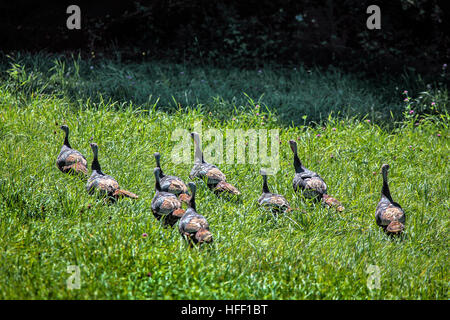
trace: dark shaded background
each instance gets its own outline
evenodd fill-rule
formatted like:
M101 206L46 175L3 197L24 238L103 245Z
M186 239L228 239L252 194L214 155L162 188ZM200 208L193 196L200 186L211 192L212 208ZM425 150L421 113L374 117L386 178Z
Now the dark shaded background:
M142 58L144 52L146 58L167 59L179 62L208 63L225 66L230 64L246 68L253 68L268 62L290 65L299 63L340 66L349 70L365 71L374 74L381 72L397 73L403 72L405 68L425 74L432 74L440 71L443 64L450 61L449 12L450 2L437 0L343 1L321 0L317 1L301 0L268 1L264 0L230 1L222 0L126 1L30 1L17 0L0 2L0 49L4 54L14 50L31 51L62 52L73 51L88 55L92 52L102 52L107 56L119 51L125 59ZM66 25L66 8L72 3L80 6L82 16L82 30L67 30ZM370 30L366 29L367 7L372 4L380 5L382 15L381 30ZM301 13L303 21L295 19Z

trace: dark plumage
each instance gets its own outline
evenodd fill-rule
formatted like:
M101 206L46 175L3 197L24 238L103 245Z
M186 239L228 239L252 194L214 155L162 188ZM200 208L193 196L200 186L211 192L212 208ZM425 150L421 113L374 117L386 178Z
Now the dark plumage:
M262 194L260 198L258 199L258 203L262 206L269 207L267 208L271 209L273 213L287 212L292 210L288 202L283 195L271 193L268 187L267 180L267 175L265 171L261 170L260 174L262 175L263 179L263 183Z
M168 192L173 194L177 196L183 195L188 195L188 189L185 183L177 176L165 175L162 170L160 164L160 155L157 151L154 155L156 161L156 165L160 170L159 176L160 178L160 183L161 191ZM186 202L189 197L184 196L179 199Z
M205 217L201 215L196 212L195 196L196 192L196 187L194 183L190 182L189 187L191 191L191 197L188 206L189 206L179 223L179 230L181 235L191 243L209 243L213 241L212 233L209 230L209 225Z
M116 199L120 197L127 197L137 199L138 196L126 190L120 189L118 182L112 177L103 173L100 164L98 160L98 146L94 143L90 144L94 157L91 165L92 173L87 183L86 188L89 194L93 194L97 190L102 196L106 196L111 199Z
M393 201L390 192L387 178L389 166L388 164L383 164L381 170L382 175L383 179L383 184L381 192L381 198L376 208L375 216L377 224L385 230L389 234L395 235L400 233L404 230L404 226L406 218L403 210L399 204Z
M294 140L290 140L289 143L292 151L294 155L294 161L295 175L293 179L293 188L296 193L299 189L303 191L303 195L307 198L311 198L320 200L329 207L333 206L339 211L343 211L344 208L339 201L327 194L327 186L323 179L315 172L308 169L304 167L300 160L298 156L297 149L297 144Z
M234 195L241 195L240 191L235 187L226 181L226 177L215 165L207 163L204 159L203 154L200 148L200 139L198 133L192 131L191 136L194 141L195 149L194 161L194 165L190 173L190 178L192 179L197 178L201 179L205 179L208 186L213 191L217 194L224 192Z
M180 200L173 193L162 191L161 187L160 178L161 169L158 167L154 169L155 179L155 188L156 192L152 200L151 205L152 211L154 215L157 220L162 220L164 225L168 225L173 226L183 216L185 211L182 209L182 205Z
M63 145L59 154L56 161L57 166L62 172L67 173L73 173L80 174L86 177L88 176L87 162L86 158L78 151L72 148L69 142L69 129L67 125L63 125L59 128L65 132L65 137Z

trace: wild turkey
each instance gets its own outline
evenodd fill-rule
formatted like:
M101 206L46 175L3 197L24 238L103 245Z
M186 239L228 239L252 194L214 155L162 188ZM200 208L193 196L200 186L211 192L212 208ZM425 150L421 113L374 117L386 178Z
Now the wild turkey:
M179 177L175 176L165 175L162 170L160 164L160 155L157 151L154 155L156 162L157 168L161 169L159 174L161 191L168 192L178 196L181 201L188 202L189 200L188 189L185 183Z
M265 171L261 169L260 173L263 178L263 183L262 194L260 198L258 199L258 203L262 206L264 206L270 209L275 213L288 212L292 210L288 202L283 195L271 193L268 187L267 180L267 175Z
M69 129L67 125L63 125L59 128L65 132L65 136L63 145L59 154L56 162L57 166L62 172L67 173L73 173L80 174L86 177L88 176L87 160L80 152L72 148L70 144L68 139L69 135Z
M212 233L209 230L209 225L205 217L201 215L196 212L195 196L196 192L196 188L195 183L191 182L188 184L191 191L191 197L188 206L189 206L184 215L180 220L179 225L179 230L180 234L192 244L200 243L209 243L213 241Z
M180 200L173 193L162 191L160 179L161 169L158 167L154 169L155 181L155 188L156 192L152 200L151 205L152 211L154 215L157 220L162 220L163 224L172 226L183 216L185 212L182 208L182 204Z
M297 149L297 144L294 140L290 140L289 143L292 151L294 155L294 161L295 175L293 179L293 188L296 193L299 189L303 191L303 195L307 198L317 199L322 201L325 204L330 207L336 207L336 210L341 211L345 210L339 201L327 194L327 186L323 179L315 172L308 169L303 166L298 156Z
M98 145L95 143L90 143L91 148L93 152L94 157L91 165L92 173L87 183L86 188L89 194L93 194L96 190L101 194L99 195L105 196L109 199L117 199L121 197L127 197L137 199L138 197L137 195L126 190L120 189L118 182L112 177L103 173L100 164L98 160Z
M226 177L215 165L207 163L204 159L203 154L199 146L200 140L198 133L192 131L191 136L194 141L195 148L194 161L194 165L190 173L190 178L192 179L197 178L206 180L207 186L217 194L224 193L235 195L241 195L240 191L235 187L226 181Z
M387 178L389 166L388 164L383 164L381 170L382 175L383 179L383 184L381 192L381 198L376 208L376 213L375 215L377 224L382 227L385 232L390 235L396 235L400 234L404 230L405 218L405 214L403 210L399 204L393 201L390 192Z

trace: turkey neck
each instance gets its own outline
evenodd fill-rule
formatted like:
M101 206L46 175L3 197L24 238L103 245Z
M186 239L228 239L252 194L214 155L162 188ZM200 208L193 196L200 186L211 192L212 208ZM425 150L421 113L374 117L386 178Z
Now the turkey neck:
M296 152L294 155L294 162L295 172L298 173L303 172L304 170L301 162Z
M102 173L100 164L98 160L98 150L94 149L96 150L93 150L94 157L92 163L91 167L94 172L94 170L97 171L98 173Z
M155 156L156 164L159 169L160 169L160 173L159 174L160 178L162 178L166 175L164 175L160 165L160 156L159 154Z
M189 205L195 212L196 210L196 205L195 200L196 190L191 190L192 195L190 201L189 200Z
M383 178L383 182L382 191L381 190L382 195L386 196L391 202L393 201L391 196L388 184L387 171L388 170L383 170L382 174Z
M270 193L267 182L267 176L265 175L263 175L263 193Z
M195 162L205 163L204 162L203 154L202 152L199 145L199 139L198 135L194 135L195 152L194 154Z
M296 144L293 148L294 158L294 164L295 172L298 173L303 172L304 170L302 166L302 164L298 156L297 151L297 147Z
M68 137L69 137L69 130L66 130L65 132L64 145L68 147L69 148L71 148L71 145L70 145Z
M155 188L157 191L161 191L160 178L160 172L156 171L155 174Z

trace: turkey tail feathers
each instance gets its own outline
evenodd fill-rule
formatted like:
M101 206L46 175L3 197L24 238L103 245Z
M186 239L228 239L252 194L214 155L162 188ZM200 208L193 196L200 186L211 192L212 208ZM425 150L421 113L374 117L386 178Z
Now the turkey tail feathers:
M113 194L114 197L117 198L122 197L126 197L134 199L138 199L138 196L135 194L126 190L121 189L117 189Z
M386 232L391 235L397 235L401 234L404 229L404 225L401 222L397 221L393 221L389 223L389 224L386 228Z
M213 238L211 232L208 230L204 228L200 228L195 235L195 241L199 243L209 243L213 242Z
M240 195L241 193L238 189L229 183L224 181L220 181L213 189L213 191L217 194L224 193L222 192L228 193L234 195Z
M322 199L325 204L330 207L335 207L337 211L341 212L345 209L339 201L333 197L329 196L328 194L324 194Z

